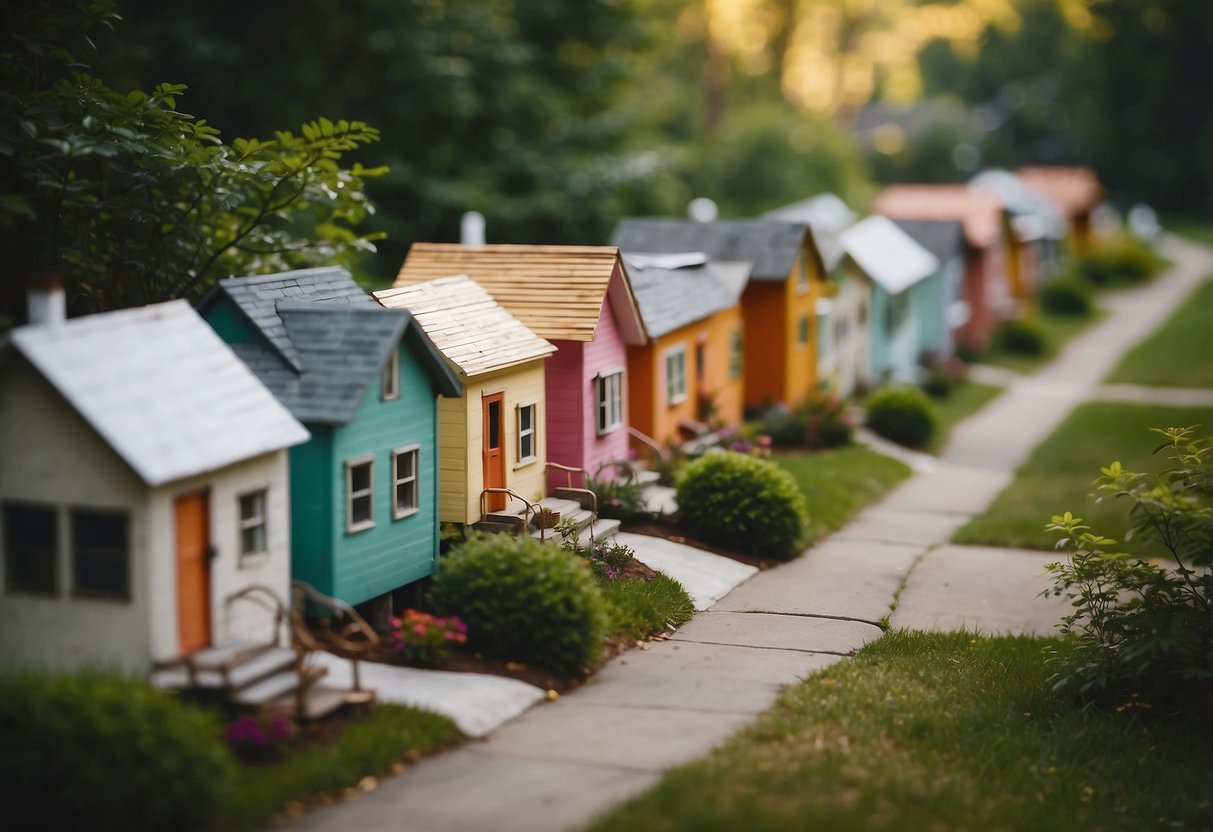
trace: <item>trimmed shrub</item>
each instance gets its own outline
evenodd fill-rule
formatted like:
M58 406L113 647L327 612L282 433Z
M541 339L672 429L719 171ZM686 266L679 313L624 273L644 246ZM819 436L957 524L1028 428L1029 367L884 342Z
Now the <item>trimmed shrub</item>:
M11 799L8 809L13 817L35 818L38 827L59 830L110 829L208 829L216 827L225 790L234 772L232 756L222 742L220 721L211 713L182 704L170 694L154 689L144 681L100 670L71 675L24 673L0 678L0 774Z
M867 426L877 434L899 444L911 447L921 447L928 442L936 430L937 418L934 405L923 391L912 387L885 387L872 394L866 402L866 412Z
M607 608L589 567L560 547L543 544L527 536L474 534L443 558L431 586L429 605L446 615L458 615L468 627L468 645L491 656L538 665L560 675L573 676L598 658L607 633Z
M1009 353L1021 355L1041 355L1045 352L1046 344L1044 332L1040 325L1032 321L1024 320L1008 320L999 325L995 333L995 341L999 349Z
M1153 277L1161 265L1159 258L1147 245L1132 237L1122 237L1075 261L1075 267L1080 275L1095 286L1130 286L1139 284Z
M805 499L792 476L771 462L751 456L726 451L706 455L687 464L680 473L676 486L679 518L693 534L748 553L785 559L796 555L798 542L803 534L808 515Z
M1093 294L1088 283L1073 277L1058 277L1042 289L1041 294L1042 307L1048 313L1065 316L1084 317L1090 314L1093 308Z

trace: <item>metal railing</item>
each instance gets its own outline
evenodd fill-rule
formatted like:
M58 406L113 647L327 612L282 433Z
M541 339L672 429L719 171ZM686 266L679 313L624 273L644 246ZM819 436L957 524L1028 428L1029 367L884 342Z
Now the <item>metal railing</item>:
M491 494L504 494L523 503L525 507L522 527L524 531L529 528L531 517L538 511L537 506L511 489L504 487L488 487L481 490L479 501L480 515L483 520L487 517L486 497ZM543 541L545 528L541 522L540 526L541 538Z

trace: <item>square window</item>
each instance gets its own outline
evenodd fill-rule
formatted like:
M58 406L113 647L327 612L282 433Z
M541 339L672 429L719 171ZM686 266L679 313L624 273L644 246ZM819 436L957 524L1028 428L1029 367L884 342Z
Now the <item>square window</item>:
M393 519L400 519L417 512L419 504L418 473L419 469L419 446L397 449L393 454Z
M386 361L382 371L381 382L381 399L386 400L391 400L399 398L400 394L399 365L399 351L398 346L393 348Z
M623 426L622 387L623 373L621 369L598 375L597 384L597 434L604 434Z
M671 406L686 400L685 347L679 346L668 352L665 357L665 364L667 404Z
M534 459L536 455L536 414L537 406L533 404L517 406L518 444L518 463Z
M6 591L12 593L31 593L53 595L58 592L57 569L58 545L57 513L54 507L28 504L6 503L3 507L4 544Z
M261 490L239 496L240 524L240 552L242 556L264 553L268 550L266 507L267 491Z
M351 533L373 527L373 459L364 458L346 462L347 531Z
M71 517L72 555L74 580L73 593L80 596L129 600L130 595L128 518L125 514L78 509L72 509Z

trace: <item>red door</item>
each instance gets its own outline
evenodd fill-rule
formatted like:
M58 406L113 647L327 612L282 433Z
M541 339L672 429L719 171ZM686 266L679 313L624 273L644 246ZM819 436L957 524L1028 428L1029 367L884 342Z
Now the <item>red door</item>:
M175 503L178 605L180 648L183 653L189 653L208 646L211 640L210 611L209 553L210 549L208 495L204 492L177 499Z
M504 393L496 393L482 397L484 488L506 486L504 448ZM497 511L503 509L506 503L506 494L489 494L487 500L488 511Z

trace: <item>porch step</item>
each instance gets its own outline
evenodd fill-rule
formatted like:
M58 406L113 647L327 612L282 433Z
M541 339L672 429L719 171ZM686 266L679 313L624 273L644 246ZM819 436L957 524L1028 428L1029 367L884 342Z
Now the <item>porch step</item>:
M290 676L294 677L293 668L295 656L293 651L285 648L273 648L233 667L229 672L229 684L232 689L241 691L284 670L291 670Z
M236 691L231 698L235 702L246 705L259 706L265 705L288 694L292 695L299 685L299 678L292 668L272 674Z
M332 713L348 703L357 703L362 704L375 699L372 693L325 687L318 685L308 691L305 701L305 713L296 714L296 704L293 692L278 698L266 704L266 709L310 720L319 719Z

